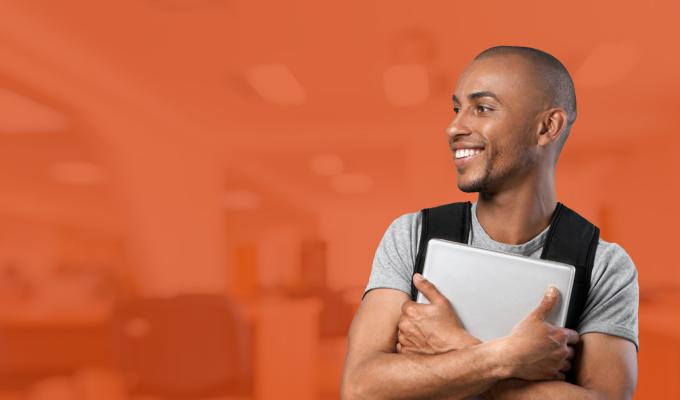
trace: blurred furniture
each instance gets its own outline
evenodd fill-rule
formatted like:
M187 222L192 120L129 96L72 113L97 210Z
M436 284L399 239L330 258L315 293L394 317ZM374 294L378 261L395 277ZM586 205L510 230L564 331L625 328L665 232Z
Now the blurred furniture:
M22 392L37 381L56 376L70 376L82 368L95 367L105 367L111 365L108 335L107 310L103 307L57 313L27 306L1 307L0 316L0 391L13 391Z
M215 396L246 396L252 391L251 354L250 334L247 326L240 317L236 306L225 297L216 295L201 295L197 294L163 298L145 298L122 304L115 309L112 320L114 347L118 363L124 374L131 394L157 396L164 398L192 399Z
M255 392L257 400L275 400L284 399L307 400L319 400L318 380L320 371L318 362L320 333L319 324L319 316L322 306L321 302L317 297L295 298L287 296L268 296L258 301L256 307L256 357Z

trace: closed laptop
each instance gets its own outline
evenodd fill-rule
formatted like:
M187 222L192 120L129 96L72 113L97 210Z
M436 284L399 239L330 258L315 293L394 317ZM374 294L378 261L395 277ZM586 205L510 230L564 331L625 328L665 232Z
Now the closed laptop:
M442 239L429 239L423 272L423 276L435 285L442 294L451 302L463 325L468 332L483 342L508 335L513 327L539 305L548 287L553 284L558 290L561 296L546 321L564 328L576 268L571 265L513 254L482 249ZM422 293L418 293L417 303L428 303Z

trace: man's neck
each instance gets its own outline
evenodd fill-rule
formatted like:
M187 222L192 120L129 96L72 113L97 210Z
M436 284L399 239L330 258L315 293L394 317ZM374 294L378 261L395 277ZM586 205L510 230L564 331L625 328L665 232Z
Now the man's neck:
M521 186L496 193L479 193L476 209L477 218L487 234L493 239L499 242L509 244L521 244L527 242L544 230L549 224L557 203L552 177L542 179L528 180Z

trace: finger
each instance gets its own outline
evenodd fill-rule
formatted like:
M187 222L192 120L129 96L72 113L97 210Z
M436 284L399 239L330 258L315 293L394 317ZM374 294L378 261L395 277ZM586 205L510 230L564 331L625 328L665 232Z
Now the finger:
M416 303L410 300L403 302L401 309L403 315L409 315L408 310L418 303Z
M567 360L565 360L562 362L562 366L560 369L561 372L565 372L569 371L571 367L571 363Z
M557 290L554 286L550 286L546 292L540 304L534 309L530 315L535 318L542 320L545 320L551 312L557 301L559 294Z
M570 329L564 329L565 331L566 336L567 340L567 343L572 345L578 343L580 339L579 333L575 331Z
M416 319L420 317L426 313L430 305L416 303L412 301L406 301L402 307L402 314L400 318L407 320L410 318Z
M431 282L427 280L420 274L416 273L413 277L413 282L416 288L433 304L440 303L448 301L438 290Z
M402 343L397 343L397 351L401 354L412 353L416 352L414 346L410 346Z
M401 333L405 335L405 336L409 336L413 334L413 332L417 332L418 328L417 327L413 322L411 318L406 316L406 317L402 316L404 317L401 317L398 323L398 333Z
M399 331L398 334L398 342L401 343L402 346L415 346L415 343L414 343L409 339L407 337L402 331Z
M567 351L568 349L568 353L566 358L567 360L571 360L574 356L575 352L574 348L570 346L568 346Z
M408 329L408 319L402 314L399 319L397 325L398 332Z

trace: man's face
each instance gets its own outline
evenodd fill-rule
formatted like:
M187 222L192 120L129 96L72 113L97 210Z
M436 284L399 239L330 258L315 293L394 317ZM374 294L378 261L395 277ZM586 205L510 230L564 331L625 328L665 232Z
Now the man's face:
M537 113L545 101L543 93L531 78L534 72L528 62L516 56L494 56L489 58L473 61L463 73L460 78L453 97L455 117L447 129L449 144L452 150L458 174L458 188L465 192L479 192L494 193L509 187L520 181L536 167L537 152L536 148L535 131L537 127Z

